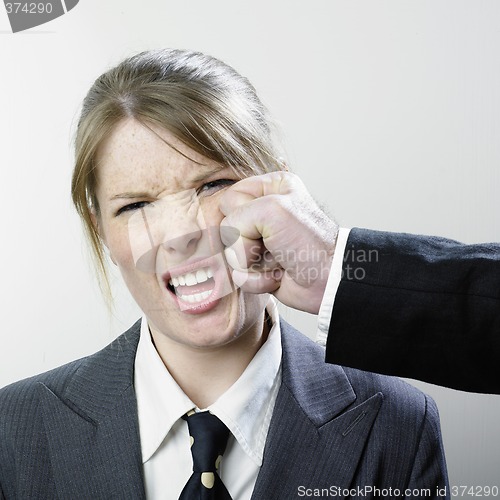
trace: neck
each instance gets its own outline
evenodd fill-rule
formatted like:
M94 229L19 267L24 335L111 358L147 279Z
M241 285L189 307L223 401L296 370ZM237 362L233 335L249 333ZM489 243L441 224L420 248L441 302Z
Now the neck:
M247 331L228 344L211 348L199 348L177 343L161 333L152 331L152 335L156 349L165 365L174 379L184 392L198 408L202 409L207 407L213 403L236 382L267 338L269 331L268 323L264 319L264 312L262 318L251 331Z

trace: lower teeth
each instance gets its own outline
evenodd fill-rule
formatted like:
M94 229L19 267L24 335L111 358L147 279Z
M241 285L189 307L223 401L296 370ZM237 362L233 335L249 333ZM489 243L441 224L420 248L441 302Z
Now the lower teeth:
M213 290L209 290L195 294L185 295L178 295L179 298L184 301L190 303L200 302L208 298L211 294Z

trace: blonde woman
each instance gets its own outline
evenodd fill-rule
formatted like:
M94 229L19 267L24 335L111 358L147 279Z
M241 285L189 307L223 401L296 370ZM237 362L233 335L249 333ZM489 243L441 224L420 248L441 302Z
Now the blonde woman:
M0 497L8 499L166 499L221 498L271 500L311 496L364 496L443 497L447 481L437 410L432 400L400 380L325 364L323 350L280 319L273 296L251 292L251 275L238 269L238 259L254 244L256 262L278 299L288 288L295 301L300 301L297 275L303 275L303 286L313 287L318 275L305 268L293 278L270 271L276 267L260 239L247 239L222 214L236 194L251 199L252 178L278 193L268 200L299 214L296 227L283 228L289 259L297 230L310 236L312 250L331 256L333 224L318 216L319 210L297 178L287 173L274 143L269 117L250 83L223 62L204 54L178 50L161 50L138 54L98 77L85 99L76 137L76 158L72 187L73 199L88 234L106 288L105 251L118 268L130 292L144 313L139 321L102 351L47 373L9 386L0 392ZM250 291L243 292L240 286L245 280Z

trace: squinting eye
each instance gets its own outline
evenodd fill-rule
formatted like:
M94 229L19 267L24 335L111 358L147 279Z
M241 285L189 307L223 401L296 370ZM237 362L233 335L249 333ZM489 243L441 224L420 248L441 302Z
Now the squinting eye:
M216 179L218 180L211 181L204 184L198 189L198 193L205 193L210 195L216 192L237 182L236 180L230 179Z
M136 202L126 205L118 210L116 213L117 216L125 212L133 211L138 210L144 207L149 204L149 202L143 201L139 202Z

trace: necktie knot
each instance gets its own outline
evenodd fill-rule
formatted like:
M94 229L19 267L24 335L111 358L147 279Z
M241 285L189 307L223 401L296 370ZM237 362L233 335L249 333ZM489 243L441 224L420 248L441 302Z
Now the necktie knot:
M198 472L215 472L218 468L221 459L226 447L229 435L229 429L214 415L207 411L205 412L194 413L184 417L188 424L191 443L191 451L193 458L193 471Z
M180 495L180 500L231 500L230 495L217 473L222 456L226 448L230 430L214 415L206 411L201 413L190 412L183 417L187 422L189 431L193 461L193 472Z

